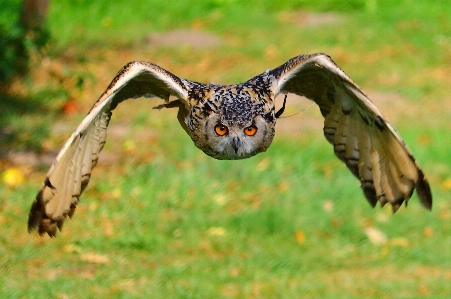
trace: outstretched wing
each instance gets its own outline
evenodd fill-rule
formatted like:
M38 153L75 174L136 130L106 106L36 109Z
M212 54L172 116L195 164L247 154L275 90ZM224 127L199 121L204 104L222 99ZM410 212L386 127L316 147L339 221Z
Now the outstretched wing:
M57 229L61 229L65 219L72 216L81 194L88 184L93 167L97 164L99 154L103 147L106 140L106 130L111 117L111 111L121 102L129 98L150 97L158 97L168 101L171 94L183 101L187 100L187 89L185 85L189 82L181 79L167 71L153 64L144 62L131 62L120 71L106 90L95 104L76 130L67 141L49 170L45 181L32 206L29 217L28 227L29 231L37 228L41 235L47 233L51 236L55 236Z
M274 94L285 93L294 93L308 98L316 103L325 119L324 126L324 134L326 138L334 147L334 152L360 181L364 193L373 208L379 200L382 206L389 202L395 213L404 201L408 202L415 188L424 208L432 209L432 197L429 185L425 177L405 143L394 129L384 118L380 112L364 93L333 61L329 56L320 53L295 57L268 73L276 78L274 86Z

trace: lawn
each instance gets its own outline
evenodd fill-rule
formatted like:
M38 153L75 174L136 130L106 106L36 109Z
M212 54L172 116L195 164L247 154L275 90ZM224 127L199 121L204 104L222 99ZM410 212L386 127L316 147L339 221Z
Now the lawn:
M51 1L47 25L52 37L42 56L32 57L33 67L29 77L12 81L7 96L2 97L0 156L0 298L422 298L451 298L451 137L449 120L451 116L451 15L451 2L327 0L316 4L309 1L255 1L227 0L165 2L156 0L108 1ZM358 182L334 154L322 133L322 120L318 109L305 101L289 103L284 118L279 119L275 141L267 152L243 161L216 161L198 150L176 121L176 111L150 109L162 102L156 98L123 102L113 114L104 151L72 220L67 221L55 239L26 232L28 212L50 164L65 141L121 67L131 60L151 61L182 77L202 82L237 83L283 63L297 54L327 52L370 96L403 137L427 176L433 192L434 204L431 212L422 208L416 196L393 216L389 207L372 209L363 196ZM21 1L9 0L0 2L0 25L12 23ZM197 44L185 42L183 35L199 37ZM180 39L178 45L169 42L174 31Z

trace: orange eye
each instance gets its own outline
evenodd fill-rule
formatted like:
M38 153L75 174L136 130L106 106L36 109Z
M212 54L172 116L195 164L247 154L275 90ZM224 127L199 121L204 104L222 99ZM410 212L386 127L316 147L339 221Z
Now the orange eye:
M225 126L221 124L217 124L219 125L216 125L214 129L216 134L220 136L223 136L227 134L228 132L228 128Z
M244 133L249 136L253 136L255 135L257 131L257 127L253 126L250 126L244 129Z

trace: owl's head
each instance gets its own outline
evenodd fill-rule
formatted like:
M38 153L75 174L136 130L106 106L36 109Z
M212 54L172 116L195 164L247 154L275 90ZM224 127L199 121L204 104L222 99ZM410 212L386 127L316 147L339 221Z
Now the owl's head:
M273 140L275 131L275 121L274 108L269 106L266 101L235 94L232 97L222 94L221 103L216 110L211 103L205 101L203 109L206 117L203 125L198 127L200 135L204 137L194 141L196 145L207 154L217 159L226 160L234 160L247 158L267 150Z

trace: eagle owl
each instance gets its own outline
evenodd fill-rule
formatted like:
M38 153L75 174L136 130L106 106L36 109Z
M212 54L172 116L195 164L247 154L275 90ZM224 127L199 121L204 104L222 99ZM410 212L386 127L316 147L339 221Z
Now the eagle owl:
M123 100L142 97L158 97L166 102L154 108L178 108L178 121L197 147L210 156L217 159L244 159L267 150L274 137L277 119L283 111L286 102L279 111L275 112L275 97L279 94L293 93L308 98L317 104L324 118L324 135L333 146L334 152L360 181L364 195L373 208L378 201L383 205L390 203L395 213L403 202L407 202L415 189L423 206L430 210L432 206L432 196L428 182L405 143L366 95L326 54L319 53L294 57L277 68L265 72L241 84L229 85L204 84L182 79L154 64L145 62L131 62L121 70L65 144L48 172L44 183L31 208L28 225L29 231L37 228L39 233L55 236L57 229L61 229L65 219L72 216L81 195L88 183L93 169L106 140L107 128L113 111ZM170 96L177 99L170 101Z

